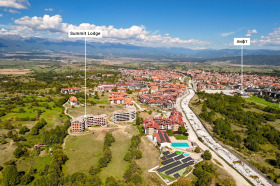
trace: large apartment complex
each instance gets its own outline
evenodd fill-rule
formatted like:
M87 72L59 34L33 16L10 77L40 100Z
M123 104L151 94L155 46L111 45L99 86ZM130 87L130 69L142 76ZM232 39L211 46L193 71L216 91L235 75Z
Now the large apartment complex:
M183 117L181 112L174 110L173 110L170 115L169 117L149 117L144 120L143 125L144 130L145 134L150 135L154 135L152 134L157 133L160 131L164 131L168 130L168 129L176 132L180 126L184 126Z

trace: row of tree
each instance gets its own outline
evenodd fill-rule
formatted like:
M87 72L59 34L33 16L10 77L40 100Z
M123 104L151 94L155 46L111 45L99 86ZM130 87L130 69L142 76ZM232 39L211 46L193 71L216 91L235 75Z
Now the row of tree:
M115 140L114 136L109 132L107 132L104 139L103 154L103 155L99 158L98 163L96 166L91 166L89 170L89 172L91 175L95 175L99 173L100 172L102 168L107 167L110 162L112 158L112 153L109 147L110 147Z

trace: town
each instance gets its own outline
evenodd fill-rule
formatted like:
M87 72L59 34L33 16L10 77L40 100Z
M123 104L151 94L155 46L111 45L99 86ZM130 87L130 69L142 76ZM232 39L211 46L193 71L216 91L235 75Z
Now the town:
M122 65L110 66L89 65L88 70L89 76L85 90L83 71L75 65L67 66L69 70L61 75L51 69L59 70L65 68L65 64L61 64L54 67L48 66L41 66L41 72L35 71L34 77L40 84L34 83L31 77L25 76L28 81L28 87L37 87L32 90L26 90L25 83L16 76L1 75L1 102L4 108L1 112L1 141L3 148L2 154L9 154L17 159L7 158L11 161L16 161L17 171L26 171L32 167L24 166L28 161L32 161L36 169L40 169L33 157L37 157L41 161L50 162L53 155L59 152L62 157L67 156L68 160L61 164L63 172L68 175L89 175L100 179L104 183L108 179L126 183L131 181L135 184L164 184L169 185L188 179L205 179L195 172L199 166L214 166L216 171L228 179L221 181L238 185L246 183L245 177L250 183L268 185L273 182L263 174L274 175L276 183L278 170L273 172L268 168L273 165L264 160L263 164L266 169L260 168L257 159L262 154L262 146L252 148L243 136L247 136L246 127L234 120L232 126L235 131L236 139L227 142L228 138L232 136L233 129L227 129L228 133L225 137L218 131L216 123L223 113L217 115L209 103L213 96L221 96L221 100L233 99L237 101L242 98L244 107L248 112L258 110L263 114L255 114L255 118L264 118L263 121L271 123L272 128L279 120L278 108L279 96L279 77L266 74L244 73L243 91L239 71L226 72L207 69L202 70L194 69L183 70L173 69L167 70L146 68L142 69L135 69ZM139 175L139 179L123 178L127 171L133 171L118 165L139 166L133 174ZM258 153L255 157L249 160L237 154L237 149L246 156L250 151ZM31 177L32 183L42 183L43 180ZM21 103L17 106L8 107L9 103ZM279 150L270 151L271 156ZM225 142L226 146L221 146L220 142ZM271 106L262 107L264 103ZM91 162L87 163L83 159L87 159ZM54 79L53 83L46 83ZM225 127L221 123L218 127ZM221 179L218 175L215 180ZM276 137L278 135L273 128ZM14 99L9 98L15 95ZM57 149L57 145L62 147Z

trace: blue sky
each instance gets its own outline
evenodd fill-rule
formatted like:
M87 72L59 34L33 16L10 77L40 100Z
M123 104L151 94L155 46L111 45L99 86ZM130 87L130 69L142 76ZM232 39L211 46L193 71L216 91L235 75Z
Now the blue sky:
M251 49L257 48L264 49L280 49L280 1L240 0L208 0L202 1L172 0L128 0L124 1L120 0L103 1L87 0L5 0L0 0L0 34L3 35L13 34L25 37L47 37L55 39L67 39L67 30L71 28L80 29L102 29L104 37L97 41L104 42L109 42L135 44L140 46L171 47L182 47L195 49L204 48L210 49L235 48L232 43L234 37L251 37Z

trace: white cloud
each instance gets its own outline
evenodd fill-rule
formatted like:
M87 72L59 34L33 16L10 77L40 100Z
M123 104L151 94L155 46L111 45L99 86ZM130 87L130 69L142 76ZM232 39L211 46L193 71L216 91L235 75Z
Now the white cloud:
M63 32L67 28L67 24L66 23L62 23L62 19L60 15L51 16L47 15L42 16L44 17L36 17L38 16L31 17L25 16L19 19L15 20L15 23L22 26L32 29L34 31L38 31L57 32Z
M21 12L11 9L9 9L5 8L4 11L14 14L16 13L20 13Z
M223 37L226 37L230 35L232 35L236 32L228 32L226 33L219 34Z
M45 11L53 11L53 8L45 8Z
M252 41L251 42L259 46L262 46L273 47L271 48L275 47L279 47L280 45L280 28L276 28L275 27L274 32L270 33L266 36L261 36L261 39L256 39Z
M30 5L28 1L29 0L0 0L0 7L7 7L19 9L27 9Z
M92 24L87 23L83 23L79 25L64 23L60 15L48 16L50 15L45 15L42 17L36 17L38 16L31 17L25 16L21 18L14 21L16 25L17 24L15 28L10 30L9 33L23 36L27 37L33 35L44 37L47 35L53 38L59 38L68 39L68 30L72 29L79 30L85 29L98 30L102 30L103 34L103 38L101 39L88 38L89 41L109 42L138 45L141 46L156 46L173 47L171 46L182 47L195 48L203 46L210 44L209 42L193 39L183 40L179 38L174 38L167 35L162 36L162 35L147 31L146 26L138 26L134 25L128 28L116 28L112 25L108 26L99 26Z
M1 32L6 32L7 30L3 28L2 27Z
M249 37L253 34L256 34L257 32L257 30L255 29L251 30L248 30L246 36Z
M3 17L3 15L4 14L0 13L0 17Z

